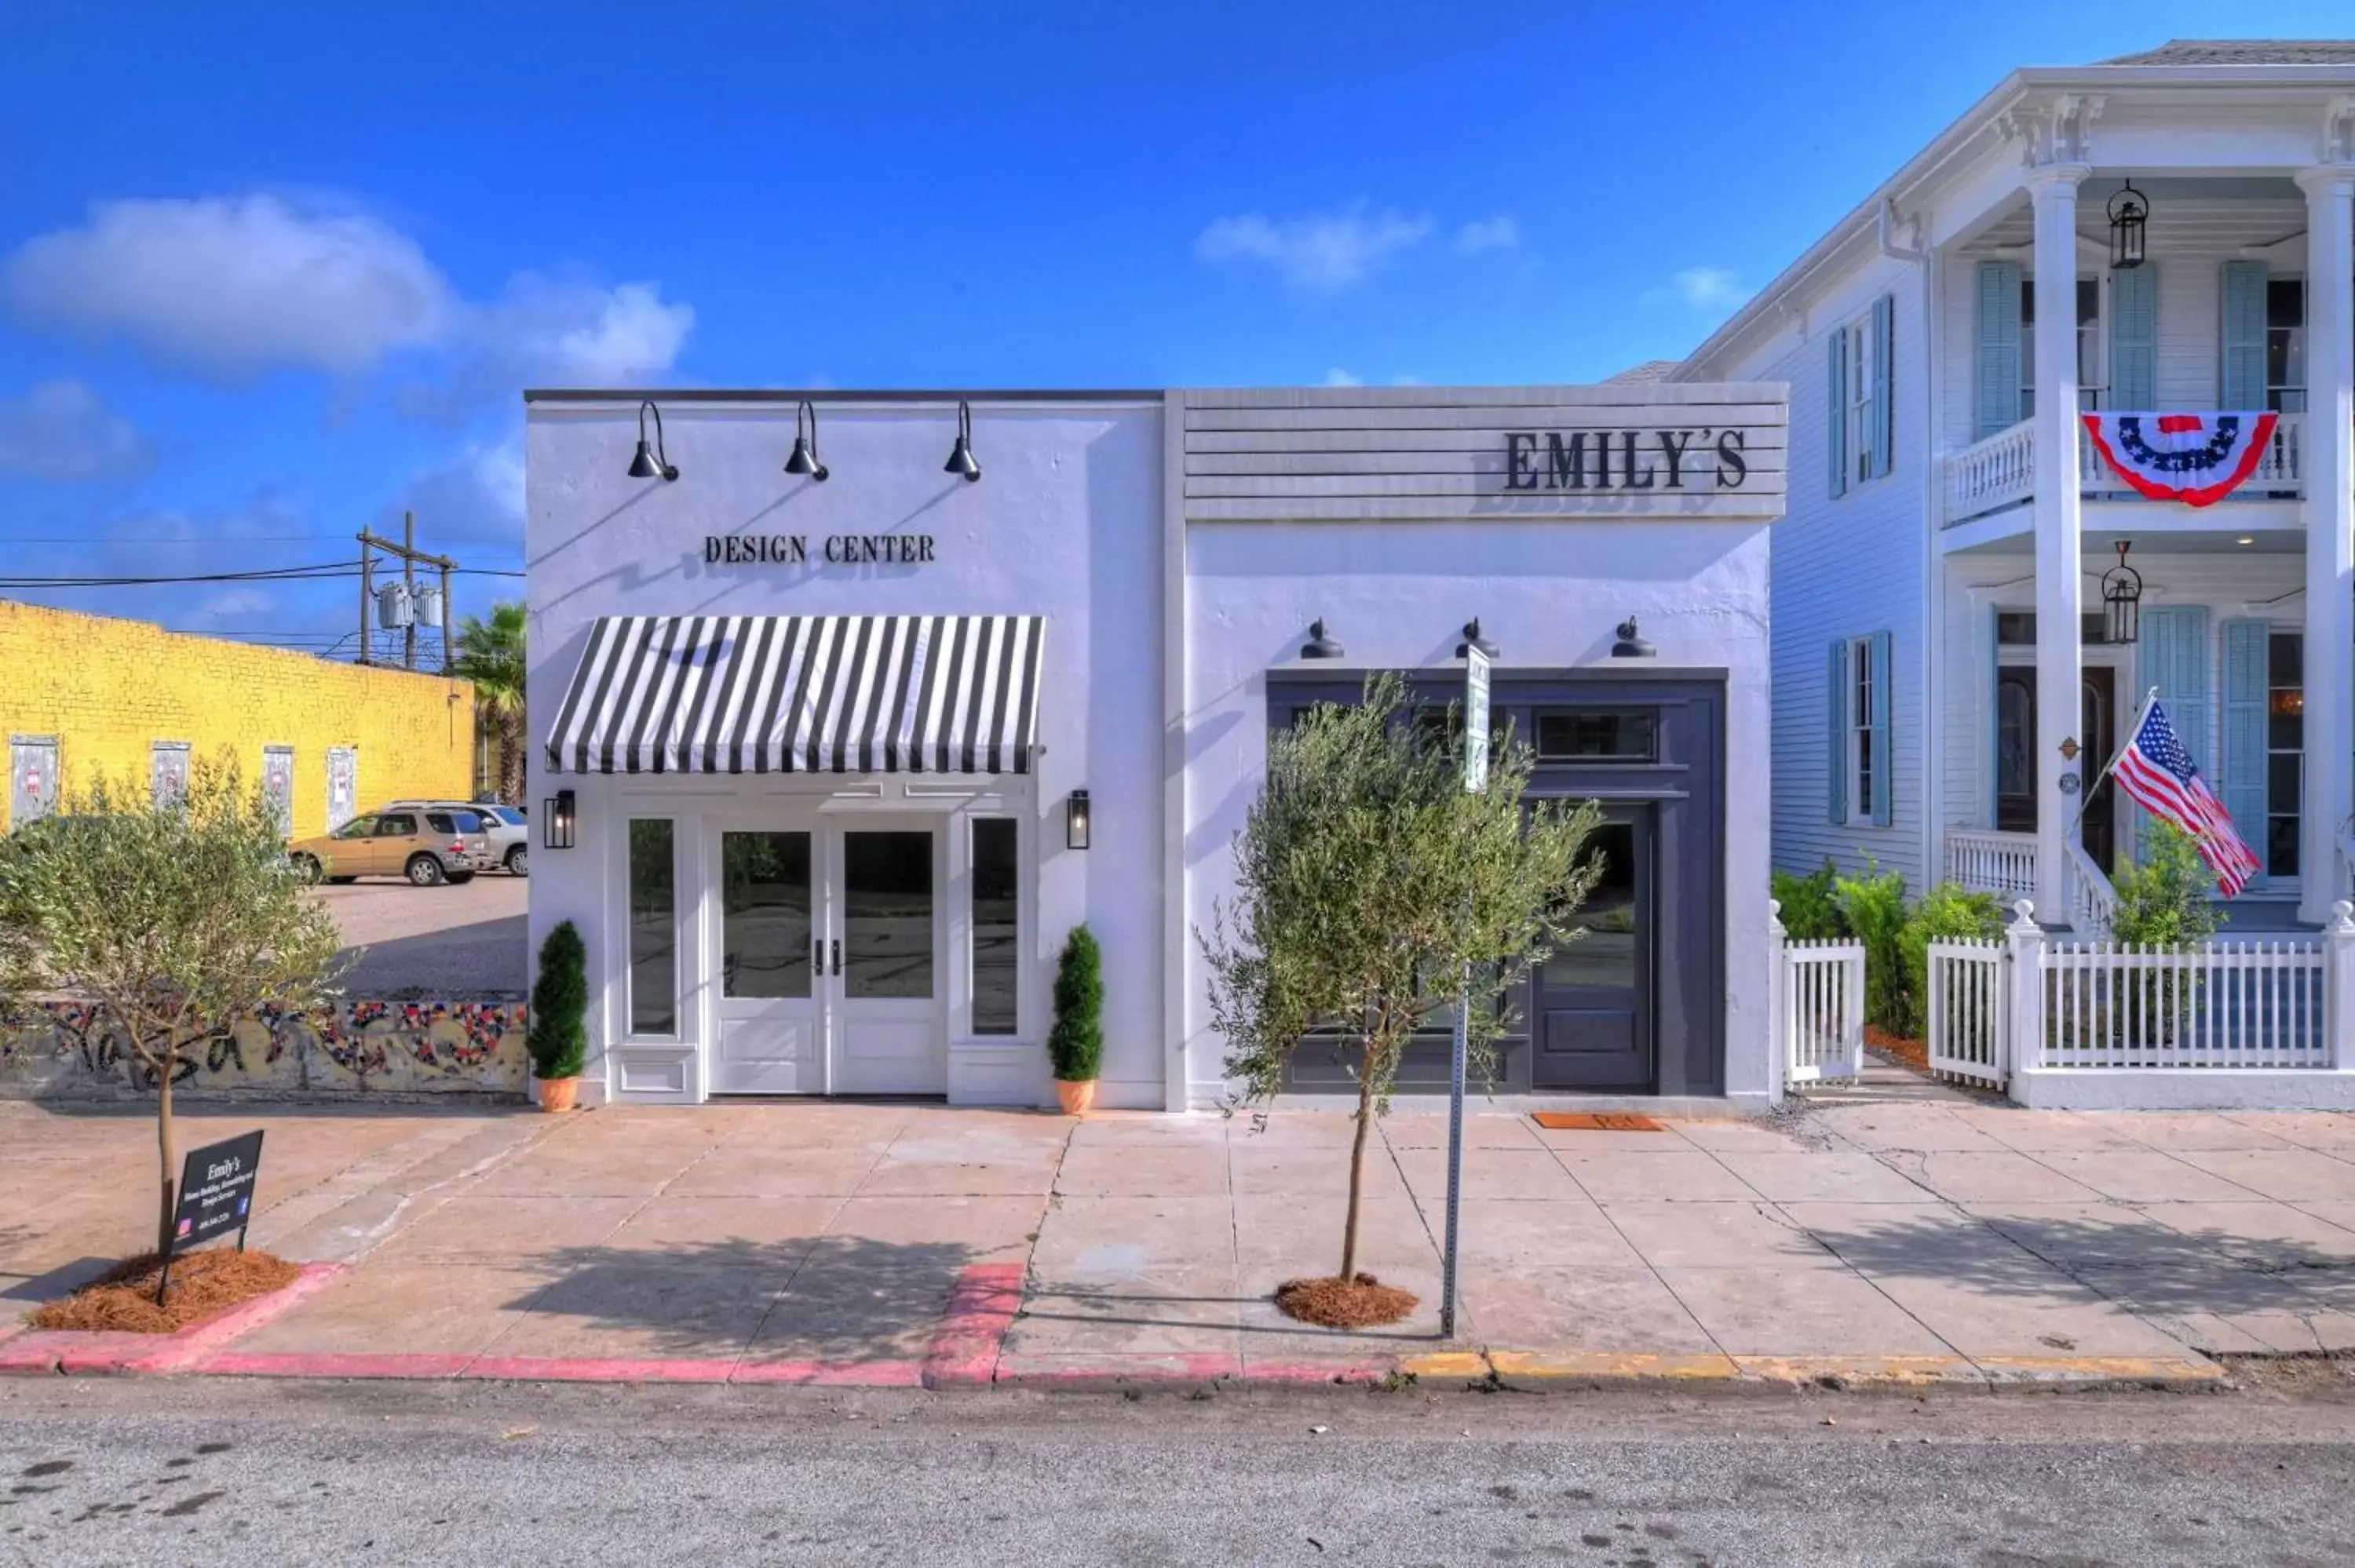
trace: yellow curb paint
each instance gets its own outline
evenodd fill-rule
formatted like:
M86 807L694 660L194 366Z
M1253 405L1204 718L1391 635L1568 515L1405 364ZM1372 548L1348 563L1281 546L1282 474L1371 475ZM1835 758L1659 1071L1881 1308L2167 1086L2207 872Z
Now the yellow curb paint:
M1959 1356L1766 1357L1737 1356L1733 1358L1739 1375L1746 1379L1806 1384L1835 1377L1849 1386L1908 1386L1951 1383L1985 1383L1987 1375L1977 1363Z
M1419 1379L1464 1377L1476 1380L1486 1378L1491 1370L1488 1358L1477 1352L1434 1352L1420 1356L1403 1358L1400 1363L1400 1370Z
M2226 1378L2225 1369L2213 1361L2190 1357L1976 1357L1977 1364L1993 1379L2009 1382L2117 1382L2121 1381L2221 1382Z
M1645 1353L1555 1353L1494 1351L1488 1358L1498 1376L1508 1380L1590 1380L1636 1379L1689 1381L1734 1378L1738 1372L1733 1359L1720 1355L1677 1355Z

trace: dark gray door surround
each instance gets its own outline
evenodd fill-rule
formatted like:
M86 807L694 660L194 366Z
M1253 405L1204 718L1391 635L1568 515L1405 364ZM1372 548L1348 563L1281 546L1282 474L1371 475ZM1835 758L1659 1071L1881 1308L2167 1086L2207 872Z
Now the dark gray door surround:
M1619 821L1639 821L1635 842L1649 837L1648 886L1635 905L1644 995L1631 1006L1555 993L1571 1007L1550 1007L1535 977L1514 1000L1517 1030L1502 1043L1497 1093L1594 1093L1712 1096L1724 1093L1724 918L1725 673L1721 669L1602 666L1579 669L1497 669L1491 684L1494 719L1527 740L1547 713L1605 714L1624 720L1621 736L1651 724L1650 747L1594 741L1567 749L1622 756L1582 755L1539 761L1526 796L1530 800L1598 800ZM1366 671L1296 663L1270 670L1265 680L1270 727L1287 726L1295 709L1320 701L1350 702L1359 697ZM1295 1055L1286 1087L1317 1093L1353 1092L1348 1053L1310 1041ZM1430 1033L1408 1049L1398 1077L1401 1093L1445 1092L1448 1038ZM1405 673L1414 694L1435 704L1463 699L1461 671L1436 668ZM1588 1051L1614 1005L1638 1032L1623 1053ZM1550 1049L1532 1050L1532 1025L1542 1035L1548 1012L1590 1014L1556 1019ZM1648 1061L1649 1082L1604 1082L1639 1059Z

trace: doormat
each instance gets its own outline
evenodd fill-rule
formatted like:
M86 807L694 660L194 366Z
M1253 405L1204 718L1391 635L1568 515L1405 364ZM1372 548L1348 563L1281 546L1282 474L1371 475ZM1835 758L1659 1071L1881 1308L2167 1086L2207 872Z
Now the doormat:
M1650 1116L1634 1113L1591 1113L1541 1111L1531 1113L1532 1118L1540 1127L1553 1130L1666 1131L1663 1123Z

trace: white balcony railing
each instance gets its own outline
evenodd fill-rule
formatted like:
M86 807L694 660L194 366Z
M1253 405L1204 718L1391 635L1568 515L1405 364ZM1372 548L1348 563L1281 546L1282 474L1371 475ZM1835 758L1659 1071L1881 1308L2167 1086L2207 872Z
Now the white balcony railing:
M1945 459L1944 524L1949 526L2029 501L2034 493L2036 468L2032 421L2023 420ZM2300 491L2303 482L2303 413L2282 413L2259 465L2236 495L2253 499L2268 499ZM2077 432L2081 493L2089 497L2138 499L2136 493L2103 462L2081 425Z
M2036 839L2035 834L1948 827L1945 840L1945 878L1969 890L1997 895L2008 904L2014 899L2033 896L2036 891Z

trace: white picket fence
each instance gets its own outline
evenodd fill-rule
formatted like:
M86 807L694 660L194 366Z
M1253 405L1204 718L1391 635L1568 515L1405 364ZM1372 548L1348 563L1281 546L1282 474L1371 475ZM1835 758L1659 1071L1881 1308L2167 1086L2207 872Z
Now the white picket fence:
M1785 1083L1794 1084L1861 1076L1864 1042L1864 950L1860 943L1828 941L1783 942L1779 922L1774 926L1778 948L1774 1027Z
M2334 1055L2326 1016L2326 953L2321 943L2309 939L2208 943L2189 951L2165 951L2116 943L2052 943L2041 954L2045 1022L2041 1063L2049 1067L2234 1068L2328 1067Z
M1923 1000L1929 1064L1934 1075L2000 1089L2008 1082L2011 1069L2010 1026L2013 1006L2009 990L2009 953L2001 940L1944 939L1928 944L1927 994Z

